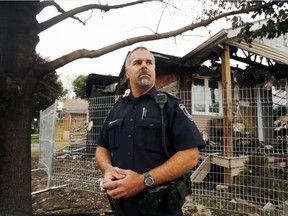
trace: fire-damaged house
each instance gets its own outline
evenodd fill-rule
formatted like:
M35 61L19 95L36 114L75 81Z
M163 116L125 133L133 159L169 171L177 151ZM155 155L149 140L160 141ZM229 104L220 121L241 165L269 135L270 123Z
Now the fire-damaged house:
M206 176L211 168L211 164L215 164L224 168L224 182L228 184L233 183L233 179L243 168L244 164L248 159L249 153L260 147L266 151L275 153L282 152L276 160L287 169L287 157L288 103L287 104L288 92L288 35L283 35L272 40L264 39L255 39L250 45L238 38L239 29L223 29L186 55L181 58L152 51L155 56L157 77L156 78L156 85L158 89L168 92L180 98L188 109L207 143L207 147L203 150L202 163L193 174L193 182L201 182ZM118 77L90 74L87 83L87 94L89 102L89 118L94 124L88 135L87 143L95 147L95 140L99 132L106 114L119 95L123 95L125 91L129 86L125 74L124 63ZM91 100L97 95L98 100Z
M258 212L262 215L285 215L288 210L288 102L288 34L270 40L266 39L255 39L249 45L238 37L239 29L223 29L183 57L174 56L152 51L156 61L156 85L159 90L168 92L180 98L192 117L202 134L207 144L201 151L199 163L191 172L192 194L186 202L188 208L192 201L213 209L222 209L231 213L243 213L247 214ZM87 79L86 92L87 98L82 100L67 100L64 104L62 113L58 112L56 102L40 114L40 168L45 169L48 175L47 187L56 186L63 186L103 193L100 186L103 176L95 161L95 155L96 141L106 116L116 101L124 95L129 86L123 63L119 76L107 76L96 74L90 74Z

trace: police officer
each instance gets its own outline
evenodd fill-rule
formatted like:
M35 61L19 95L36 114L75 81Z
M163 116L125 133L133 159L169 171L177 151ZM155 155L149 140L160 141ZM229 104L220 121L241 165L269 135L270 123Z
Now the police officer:
M115 215L124 216L139 216L144 214L139 207L139 201L145 192L150 189L159 186L164 185L180 177L185 173L197 165L199 156L199 148L206 146L200 133L191 117L180 100L168 94L167 101L164 101L164 109L161 109L161 104L154 99L159 93L155 86L156 73L155 70L155 59L152 53L146 47L137 47L128 54L125 64L126 68L125 70L126 76L129 79L131 91L128 96L124 97L118 101L110 111L105 121L97 141L96 156L96 161L104 175L103 186L106 190L108 195L115 201L114 204ZM160 203L156 204L157 209L155 214L158 216L165 215L183 215L181 207L172 212L167 209L167 203L161 203L162 198L157 198ZM162 144L163 138L162 127L165 126L165 147L164 149ZM172 156L170 157L165 154L165 148L167 152Z

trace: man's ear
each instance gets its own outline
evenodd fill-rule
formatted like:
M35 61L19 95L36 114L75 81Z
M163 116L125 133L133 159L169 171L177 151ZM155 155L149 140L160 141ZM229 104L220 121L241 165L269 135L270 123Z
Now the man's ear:
M128 80L129 78L129 72L126 68L125 70L125 74L127 78Z

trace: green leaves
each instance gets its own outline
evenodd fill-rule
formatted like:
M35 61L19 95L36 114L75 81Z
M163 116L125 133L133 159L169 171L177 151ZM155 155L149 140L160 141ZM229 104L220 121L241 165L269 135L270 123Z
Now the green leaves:
M288 1L276 1L271 4L267 4L263 5L260 9L256 10L252 13L251 17L254 21L258 16L259 20L262 16L266 21L261 27L261 28L256 30L252 30L252 24L247 22L242 29L239 34L247 43L251 43L253 39L258 38L264 38L271 39L279 37L279 36L288 32ZM264 1L253 1L249 3L264 4Z
M76 96L76 98L85 98L86 96L86 89L87 77L89 76L85 75L79 75L72 83L74 90L74 92Z

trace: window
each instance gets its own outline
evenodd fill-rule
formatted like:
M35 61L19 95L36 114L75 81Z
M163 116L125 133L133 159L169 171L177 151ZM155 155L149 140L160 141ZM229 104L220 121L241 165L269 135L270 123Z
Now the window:
M221 86L220 82L210 80L206 79L201 79L197 78L193 80L192 93L192 113L195 114L203 114L207 115L208 114L217 115L222 114L222 103Z

